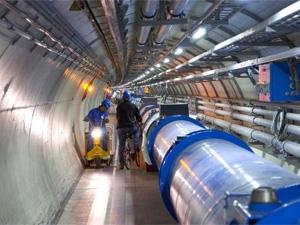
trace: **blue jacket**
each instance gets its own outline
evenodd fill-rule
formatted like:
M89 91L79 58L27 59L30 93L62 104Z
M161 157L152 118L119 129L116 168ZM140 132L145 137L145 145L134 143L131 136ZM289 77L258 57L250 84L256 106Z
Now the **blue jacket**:
M102 112L98 107L89 111L89 112L86 118L88 118L89 122L89 126L90 130L93 126L99 126L104 128L105 126L105 121L108 117L108 112Z

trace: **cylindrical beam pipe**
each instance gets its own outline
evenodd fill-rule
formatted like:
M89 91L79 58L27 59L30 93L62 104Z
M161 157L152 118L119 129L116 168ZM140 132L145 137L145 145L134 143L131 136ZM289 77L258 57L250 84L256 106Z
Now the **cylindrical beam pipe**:
M170 149L173 144L177 141L178 137L183 137L193 132L205 129L205 127L198 121L186 116L171 116L161 120L160 120L157 126L149 136L148 147L149 155L152 163L159 169L165 156Z
M166 183L170 182L170 201L177 217L178 221L182 224L239 224L231 222L239 217L238 213L231 215L234 218L230 218L230 206L225 206L226 202L226 198L230 198L231 193L236 200L235 194L244 195L249 195L255 189L262 186L271 187L276 190L286 186L300 185L300 178L292 173L288 172L268 161L261 158L250 151L244 146L232 139L228 139L231 135L225 136L226 133L220 132L222 136L218 137L217 135L201 139L201 134L198 134L198 140L180 151L181 153L172 164L170 173ZM161 183L164 180L160 179Z
M142 147L141 147L144 158L144 160L148 165L152 165L147 149L147 141L149 138L149 136L152 132L155 126L157 121L158 121L160 116L156 109L152 109L151 107L144 107L144 116L142 116L143 120L142 121L144 125L143 128L143 136Z
M278 166L255 155L249 147L241 140L225 132L214 130L207 130L201 126L197 127L197 124L189 119L171 117L161 120L153 131L149 138L148 150L150 155L160 170L160 190L164 201L170 213L178 220L180 224L198 224L203 225L210 224L246 224L251 218L252 213L256 215L255 209L251 209L248 205L250 194L256 188L264 186L271 187L278 192L284 192L286 187L291 187L292 190L300 190L300 178L293 174L284 170ZM263 217L272 218L276 220L276 213L281 210L284 210L287 205L299 199L299 194L295 194L293 197L286 199L279 195L279 202L276 206L276 210L268 212L264 212ZM237 208L232 204L231 199L243 206L243 211L239 212ZM225 126L231 127L229 123L219 120L220 124L225 123ZM245 134L253 132L248 128L243 131ZM291 221L299 221L299 216ZM256 216L256 224L264 224L259 222ZM237 223L236 219L242 220L242 223ZM209 120L214 121L214 118L208 118ZM183 133L185 137L179 138Z

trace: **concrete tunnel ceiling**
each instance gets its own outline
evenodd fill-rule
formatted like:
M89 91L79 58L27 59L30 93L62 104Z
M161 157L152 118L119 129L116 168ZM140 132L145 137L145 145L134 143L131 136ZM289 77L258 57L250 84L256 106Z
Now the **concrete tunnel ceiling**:
M299 56L299 19L300 7L294 8L294 12L271 24L266 23L270 17L291 5L300 2L293 0L214 0L151 1L131 0L107 1L103 0L90 0L74 1L70 0L34 1L0 0L0 87L1 91L0 114L0 202L5 203L6 207L0 207L0 224L44 224L53 222L66 197L83 170L82 166L84 125L82 119L89 109L99 104L103 98L103 88L107 86L121 86L127 88L150 86L152 93L162 96L200 96L204 98L252 100L257 100L255 85L258 79L255 70L231 72L231 66L252 59L276 56L280 53L295 49L290 56ZM228 40L256 26L261 26L255 33L227 45ZM204 27L207 32L195 40L191 39L198 27ZM180 46L184 51L176 56L175 52ZM92 83L92 92L83 89ZM224 46L215 51L215 46ZM217 77L213 71L220 72Z

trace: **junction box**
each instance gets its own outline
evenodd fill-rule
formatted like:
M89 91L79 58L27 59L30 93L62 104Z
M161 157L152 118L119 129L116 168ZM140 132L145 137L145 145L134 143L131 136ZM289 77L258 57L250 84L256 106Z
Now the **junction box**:
M287 62L280 62L276 63L264 64L259 66L259 81L257 87L258 92L260 101L269 102L285 102L300 101L300 81L299 83L300 77L300 64L291 64Z

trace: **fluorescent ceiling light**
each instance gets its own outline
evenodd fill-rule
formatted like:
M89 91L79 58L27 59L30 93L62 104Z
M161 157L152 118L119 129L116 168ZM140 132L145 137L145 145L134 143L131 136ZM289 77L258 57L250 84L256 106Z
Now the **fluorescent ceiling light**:
M205 35L206 33L206 29L202 27L198 28L192 35L192 39L195 40L199 39Z
M161 67L161 63L160 65L159 63L155 65L157 68Z
M165 63L169 63L170 61L170 59L168 58L166 58L162 61Z
M175 67L177 69L178 69L184 66L184 64L180 64Z
M154 71L154 67L152 67L151 66L150 71Z
M140 79L141 79L145 77L145 74L142 74L142 75L137 78Z
M149 74L151 72L147 71L146 70L146 74Z
M230 72L229 71L228 76L229 78L233 78L234 77L232 73Z
M190 79L194 78L194 75L189 75L184 78L186 79Z
M179 81L183 79L179 77L180 78L175 78L174 81Z
M179 55L183 53L183 49L179 47L180 48L177 48L174 52L175 55Z

